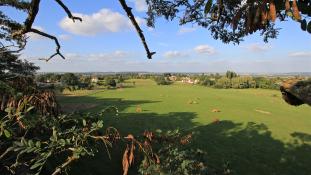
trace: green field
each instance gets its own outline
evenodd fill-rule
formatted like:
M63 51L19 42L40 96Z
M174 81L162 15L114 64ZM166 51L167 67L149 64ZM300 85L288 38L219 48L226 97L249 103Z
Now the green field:
M268 175L272 174L279 175L296 175L311 174L311 108L306 105L295 107L289 106L282 100L280 92L273 90L251 89L242 90L232 89L215 89L198 86L179 84L167 86L157 86L152 80L135 80L136 86L113 90L95 90L77 93L71 96L61 96L60 100L65 109L74 109L89 112L97 112L111 105L118 107L120 113L118 117L105 116L104 120L107 125L111 125L119 129L122 134L130 133L139 134L146 130L160 129L164 130L180 128L185 133L194 131L196 133L191 143L193 147L205 150L208 154L209 167L220 167L228 163L234 174L241 175ZM109 161L104 159L106 153L102 153L94 158L90 159L91 163L80 163L76 166L84 167L86 174L99 174L117 172L122 163L116 165L116 160ZM141 108L142 112L136 113L137 106ZM108 170L103 167L104 164L109 166ZM221 112L212 112L217 109ZM213 122L217 119L221 122Z

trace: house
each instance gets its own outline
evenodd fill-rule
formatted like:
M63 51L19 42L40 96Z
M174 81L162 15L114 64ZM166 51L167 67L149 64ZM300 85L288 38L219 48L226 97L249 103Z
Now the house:
M97 83L99 81L98 78L99 77L92 77L91 80L92 83Z
M175 76L171 76L167 78L171 81L177 81L177 77Z
M199 80L197 79L194 80L189 77L183 77L181 82L183 83L192 84L198 84L199 82Z

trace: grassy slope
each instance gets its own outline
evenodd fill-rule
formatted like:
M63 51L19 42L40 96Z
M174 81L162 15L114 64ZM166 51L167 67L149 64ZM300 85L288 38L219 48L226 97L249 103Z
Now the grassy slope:
M189 131L196 131L198 134L194 137L193 145L209 152L211 165L219 166L227 161L234 171L234 174L294 174L306 174L311 173L311 168L306 164L311 164L310 146L311 128L311 108L305 105L300 107L292 107L288 105L282 100L279 92L272 90L257 90L253 89L241 90L230 89L226 90L208 88L199 86L185 85L178 84L169 86L156 86L151 80L136 80L136 88L127 88L115 90L107 90L94 93L81 97L67 97L62 99L62 104L75 103L96 103L97 107L87 110L95 112L111 104L119 107L121 113L119 119L114 119L107 117L106 122L115 126L123 133L130 132L139 133L147 129L154 129L158 128L167 129L173 129L177 127ZM143 111L142 113L135 113L136 105L140 105ZM217 124L212 122L218 118L221 122ZM211 111L218 108L221 112L217 113ZM189 104L189 101L196 101L198 104Z

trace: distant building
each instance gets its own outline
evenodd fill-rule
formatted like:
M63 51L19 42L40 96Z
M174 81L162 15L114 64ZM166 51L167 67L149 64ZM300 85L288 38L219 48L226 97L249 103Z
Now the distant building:
M170 76L168 79L171 81L177 81L177 77L175 76Z
M97 83L99 81L98 78L99 77L92 77L91 80L92 83Z
M189 77L183 77L181 81L182 83L193 84L198 84L199 82L199 80L197 79L194 80Z

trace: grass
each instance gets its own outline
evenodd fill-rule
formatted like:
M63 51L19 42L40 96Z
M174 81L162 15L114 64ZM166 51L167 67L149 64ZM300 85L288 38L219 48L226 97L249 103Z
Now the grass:
M220 167L228 163L234 174L252 174L256 175L271 174L311 174L311 120L311 108L306 105L295 107L287 105L281 98L280 92L274 90L252 89L239 90L233 89L215 89L197 86L178 84L167 86L157 86L152 80L135 80L136 87L111 90L97 90L82 92L78 95L64 96L60 98L61 104L71 109L76 107L78 111L97 112L111 104L119 108L120 113L118 118L113 118L108 116L104 119L106 124L115 126L123 133L132 133L139 134L145 130L154 130L159 128L165 130L179 128L185 132L195 131L197 133L192 142L193 147L200 148L207 151L210 166ZM92 159L92 165L82 163L77 165L87 169L92 174L120 174L120 164L104 159L102 154ZM113 170L105 170L102 166L103 161ZM137 106L141 108L142 112L136 113ZM84 108L76 104L87 104ZM218 119L220 123L213 123Z

